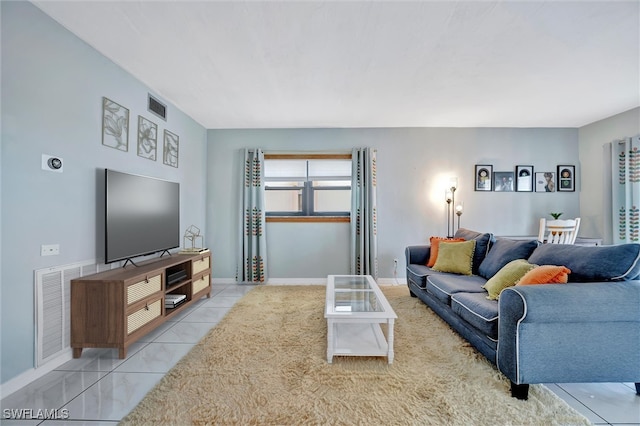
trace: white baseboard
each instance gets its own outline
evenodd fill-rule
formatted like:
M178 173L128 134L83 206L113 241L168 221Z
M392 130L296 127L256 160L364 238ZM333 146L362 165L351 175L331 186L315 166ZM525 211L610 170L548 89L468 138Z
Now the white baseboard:
M63 353L57 357L52 359L42 366L37 368L32 368L28 370L0 385L0 399L3 399L32 382L40 378L59 367L63 364L73 359L71 348L68 352Z
M322 278L269 278L267 282L268 285L326 285L327 279L326 277Z
M212 284L220 284L218 285L227 284L236 284L236 282L235 278L213 278L212 280Z
M266 283L268 285L326 285L327 277L321 278L269 278ZM378 285L406 285L407 283L405 278L378 278ZM213 278L212 283L220 285L229 284L237 284L236 280L233 278Z
M406 285L407 283L405 278L378 278L377 284L381 285Z

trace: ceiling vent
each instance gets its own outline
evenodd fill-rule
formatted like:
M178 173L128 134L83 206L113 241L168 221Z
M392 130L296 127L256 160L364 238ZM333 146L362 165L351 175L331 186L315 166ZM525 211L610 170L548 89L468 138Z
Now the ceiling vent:
M150 94L148 96L148 110L157 116L166 121L167 108L166 105L161 102Z

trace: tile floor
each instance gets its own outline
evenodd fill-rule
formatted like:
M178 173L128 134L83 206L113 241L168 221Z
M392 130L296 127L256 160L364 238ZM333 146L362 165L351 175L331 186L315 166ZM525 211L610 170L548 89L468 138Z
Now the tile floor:
M196 343L203 337L252 286L243 286L232 284L214 284L211 299L201 299L197 304L176 316L131 346L126 360L117 359L117 349L85 349L81 358L72 360L0 401L1 412L0 421L1 425L68 425L72 426L91 425L116 425L172 367ZM640 425L640 396L636 395L633 383L607 383L603 384L552 384L548 387L596 425ZM34 417L40 410L60 409L57 413L62 417L67 411L70 417L66 420L9 420L11 409L31 409Z

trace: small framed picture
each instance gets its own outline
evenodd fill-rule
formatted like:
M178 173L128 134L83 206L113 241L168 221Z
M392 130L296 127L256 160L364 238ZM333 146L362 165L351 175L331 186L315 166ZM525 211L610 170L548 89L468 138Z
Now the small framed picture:
M557 190L560 191L572 192L575 191L575 166L571 165L557 165L558 186Z
M103 96L102 104L103 108L102 121L102 144L106 146L127 152L128 150L129 110L121 105Z
M555 192L556 190L555 176L555 172L535 172L535 192Z
M138 118L138 139L137 141L138 145L137 150L138 156L155 161L156 161L157 149L157 125L144 117L139 115Z
M163 164L178 168L179 150L179 136L174 133L164 129L164 139L163 146L164 150L163 155Z
M515 174L516 178L516 192L533 192L534 172L534 167L530 165L517 165Z
M511 172L494 172L494 191L499 192L514 192L514 172L510 171Z
M492 183L493 165L475 165L475 191L492 191Z

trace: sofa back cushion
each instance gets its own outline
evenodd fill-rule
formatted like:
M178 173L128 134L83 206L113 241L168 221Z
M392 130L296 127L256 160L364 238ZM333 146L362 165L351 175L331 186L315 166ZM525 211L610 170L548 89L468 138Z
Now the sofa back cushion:
M479 275L487 279L492 277L507 264L513 260L520 259L528 259L539 243L535 240L521 241L502 238L496 238L495 242L491 247L489 251L479 268ZM537 263L530 260L529 258L529 263Z
M548 264L565 266L570 269L571 273L568 278L569 282L585 282L626 280L637 279L640 273L640 244L626 244L607 246L585 246L550 244L544 244L537 247L529 258L529 262L540 265Z
M479 270L480 265L485 258L489 249L490 242L491 242L494 236L490 233L481 233L463 228L459 228L455 233L454 238L462 238L465 240L475 240L475 248L472 265L472 273L477 275Z

